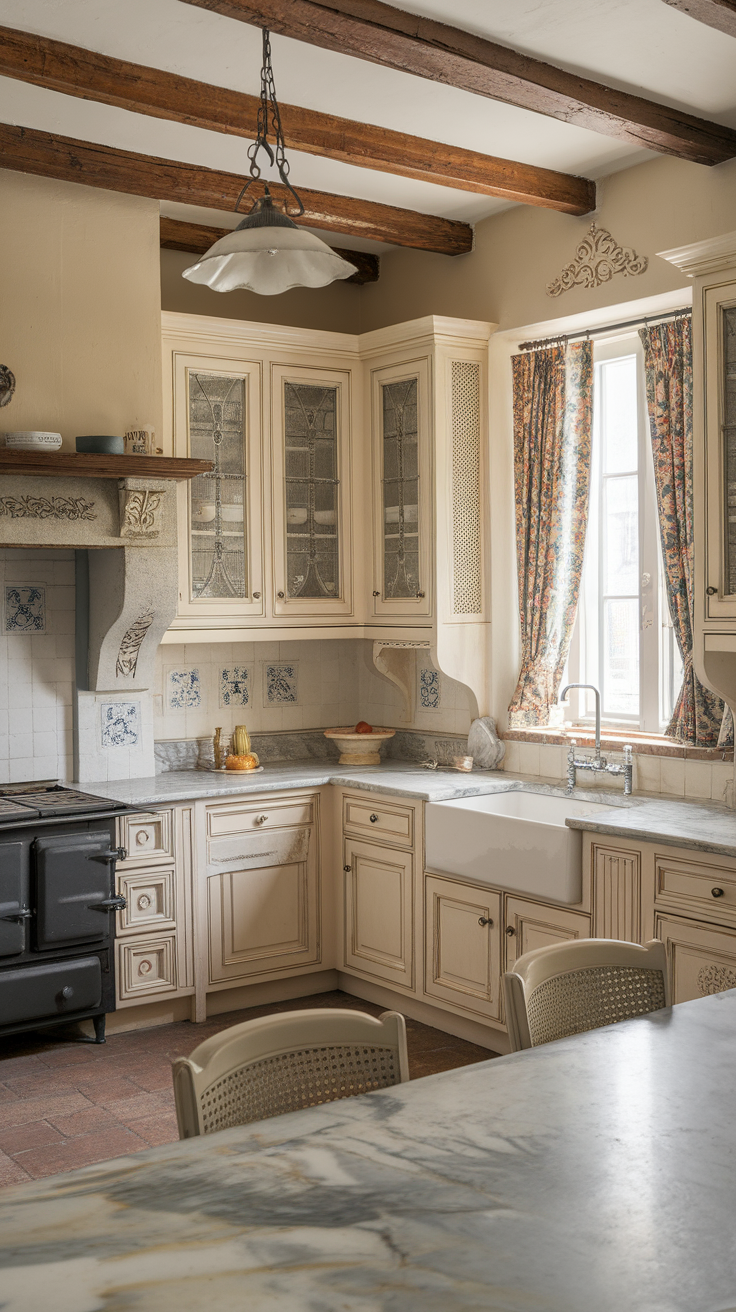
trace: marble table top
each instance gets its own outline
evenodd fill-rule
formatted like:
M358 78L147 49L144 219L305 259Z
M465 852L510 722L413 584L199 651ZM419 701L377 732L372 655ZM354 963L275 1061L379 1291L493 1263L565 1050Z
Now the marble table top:
M5 1312L110 1312L114 1308L150 1312L438 1312L733 1312L736 1307L736 1120L732 1111L736 1081L736 990L593 1032L387 1090L157 1149L0 1193L0 1302Z

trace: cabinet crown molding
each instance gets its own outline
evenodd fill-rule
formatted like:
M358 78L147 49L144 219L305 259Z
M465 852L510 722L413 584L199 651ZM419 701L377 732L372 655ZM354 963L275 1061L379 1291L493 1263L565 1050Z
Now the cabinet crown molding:
M673 264L689 277L703 276L736 267L736 232L731 232L720 236L677 248L657 253L659 257Z

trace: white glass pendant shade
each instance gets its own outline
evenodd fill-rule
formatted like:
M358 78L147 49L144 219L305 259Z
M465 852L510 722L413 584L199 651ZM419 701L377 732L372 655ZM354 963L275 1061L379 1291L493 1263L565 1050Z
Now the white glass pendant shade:
M324 242L309 232L290 224L286 226L241 227L217 241L198 262L183 272L183 277L221 292L243 289L266 295L276 295L297 286L316 288L353 275L357 268L337 254Z

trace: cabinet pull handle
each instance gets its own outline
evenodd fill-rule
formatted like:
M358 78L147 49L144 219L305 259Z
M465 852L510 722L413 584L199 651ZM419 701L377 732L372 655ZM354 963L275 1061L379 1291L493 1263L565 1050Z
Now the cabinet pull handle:
M268 819L268 815L264 814L256 817L254 823L258 825L264 824Z
M707 596L713 596L717 594L717 588L709 585L706 589Z
M252 595L254 599L260 599L261 597L261 592L259 591L253 591Z
M375 823L378 822L379 818L377 814L374 813L370 815L369 819L371 823Z
M351 865L344 865L343 868L344 872L348 873L349 872L350 872L352 868Z
M719 898L724 896L724 890L719 887L715 887L711 889L712 896L715 898Z
M507 926L505 931L506 935L510 936L510 937L515 935L515 930L513 926Z
M480 926L493 926L493 919L481 916L477 919Z
M277 598L280 599L284 599L285 595L284 591L278 591L277 594Z

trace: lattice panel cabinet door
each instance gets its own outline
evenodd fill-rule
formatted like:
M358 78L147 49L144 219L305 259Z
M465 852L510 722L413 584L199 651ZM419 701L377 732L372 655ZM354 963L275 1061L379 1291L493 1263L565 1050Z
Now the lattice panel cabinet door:
M344 844L344 968L410 990L414 989L414 857L409 853L347 837Z
M259 363L173 352L174 454L211 460L215 468L208 474L200 475L179 487L179 523L188 527L180 535L180 593L178 627L239 627L246 616L257 617L264 615L265 596L262 531L261 370Z
M498 1020L501 1016L500 972L501 894L483 887L427 875L425 885L425 994L431 999L473 1015Z
M671 972L672 1002L679 1003L726 990L736 988L736 932L720 927L706 925L682 918L657 914L655 918L655 936L666 944Z
M505 900L504 933L507 970L511 970L516 960L528 952L553 944L590 937L591 931L590 917L582 912L572 911L562 907L543 904L521 898L507 896Z
M351 490L351 371L273 365L271 370L273 615L310 618L353 613Z

